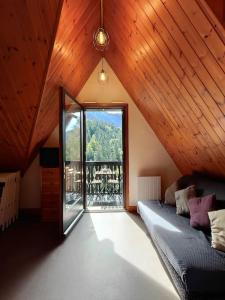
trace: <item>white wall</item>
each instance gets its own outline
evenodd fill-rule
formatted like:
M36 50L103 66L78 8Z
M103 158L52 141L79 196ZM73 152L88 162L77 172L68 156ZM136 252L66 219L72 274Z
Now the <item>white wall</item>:
M137 176L160 175L162 178L162 188L164 193L165 186L166 187L181 175L173 161L154 133L130 97L109 65L105 61L105 68L108 73L109 79L105 85L100 85L97 79L97 74L101 67L100 63L93 72L77 97L77 100L82 103L88 102L107 103L112 103L119 102L128 103L128 116L129 138L129 205L135 205L137 200L136 180ZM40 207L40 196L41 182L40 175L39 158L37 157L33 162L22 180L21 193L21 202L20 206L23 208L36 208ZM49 138L44 147L57 147L59 144L59 127L57 126Z
M136 180L137 176L160 175L162 178L162 188L164 193L164 188L178 178L181 174L165 149L162 145L153 131L150 127L117 77L106 61L103 63L109 76L108 82L104 85L99 84L97 77L101 67L101 62L95 69L77 97L77 100L82 103L88 102L107 103L112 103L119 102L128 103L129 150L129 205L135 205L137 200Z
M41 204L40 202L41 196L41 179L39 161L39 155L38 155L31 164L30 166L27 170L21 181L20 198L20 208L39 208Z

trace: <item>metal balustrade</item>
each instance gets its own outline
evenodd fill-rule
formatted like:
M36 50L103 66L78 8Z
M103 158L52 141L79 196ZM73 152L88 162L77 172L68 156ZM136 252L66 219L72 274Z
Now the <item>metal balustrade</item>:
M122 162L118 161L86 161L86 194L87 206L98 206L123 207L123 166ZM82 170L80 162L72 161L66 161L66 187L67 193L80 194L82 187Z

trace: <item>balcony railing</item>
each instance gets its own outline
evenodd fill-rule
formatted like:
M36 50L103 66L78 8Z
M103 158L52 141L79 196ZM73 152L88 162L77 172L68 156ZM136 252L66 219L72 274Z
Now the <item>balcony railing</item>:
M86 197L88 206L113 206L118 207L123 205L123 171L122 162L118 161L110 161L106 162L100 161L86 161ZM66 163L66 189L68 193L80 193L82 188L81 183L81 166L80 162L72 161Z
M122 181L123 177L122 170L122 162L116 161L106 162L98 161L92 162L88 161L90 162L86 162L86 190L87 194L91 195L106 194L122 194Z

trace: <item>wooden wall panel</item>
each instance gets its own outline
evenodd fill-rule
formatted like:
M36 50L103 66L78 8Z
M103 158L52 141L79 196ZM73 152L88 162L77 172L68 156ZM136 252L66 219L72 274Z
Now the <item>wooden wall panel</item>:
M15 0L0 1L0 102L0 170L21 169L24 165L35 116L39 106L41 94L44 84L45 77L47 72L47 64L53 40L57 20L57 16L60 9L61 0L37 0L35 1Z
M50 64L40 107L29 148L29 153L28 157L30 157L49 135L58 123L59 109L59 87L63 86L69 93L75 97L87 80L93 70L99 61L101 55L94 49L93 42L93 34L100 23L100 6L99 1L88 0L84 1L82 0L76 1L72 0L64 1L61 15Z
M105 56L125 87L182 172L186 173L194 170L205 171L225 176L225 88L224 61L225 57L224 30L217 20L209 17L211 12L207 5L202 6L199 0L152 0L124 1L108 0L105 9L105 24L111 38L110 48Z

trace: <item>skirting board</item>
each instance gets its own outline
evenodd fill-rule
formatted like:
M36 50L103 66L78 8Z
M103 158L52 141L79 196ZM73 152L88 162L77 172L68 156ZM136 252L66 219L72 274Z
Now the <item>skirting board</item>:
M128 206L127 209L127 211L131 213L135 213L136 215L137 211L137 206Z

